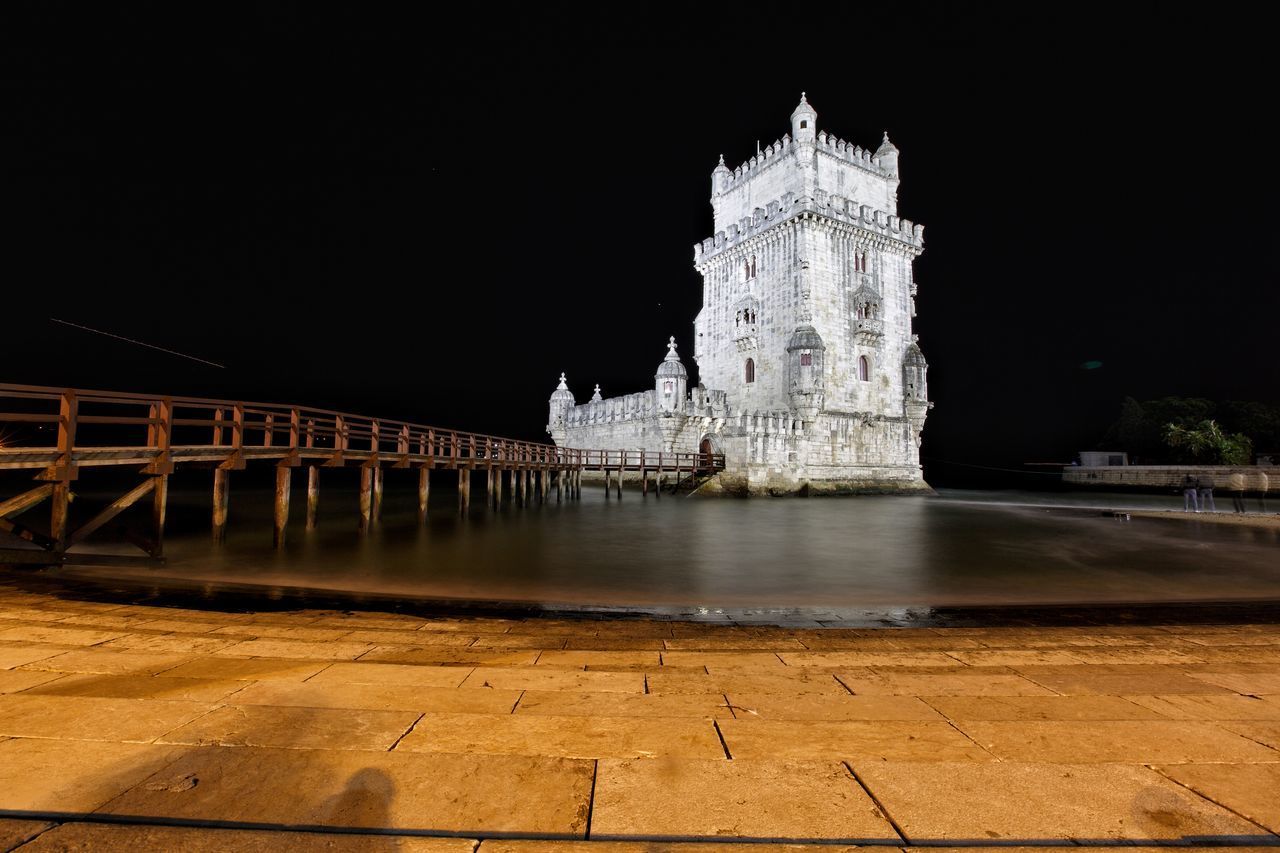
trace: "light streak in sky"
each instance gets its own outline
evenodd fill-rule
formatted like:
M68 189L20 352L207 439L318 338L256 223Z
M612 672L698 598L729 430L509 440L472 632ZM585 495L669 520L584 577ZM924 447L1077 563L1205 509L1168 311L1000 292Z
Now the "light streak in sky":
M49 319L53 322L90 332L173 355L222 369L226 366L200 358L111 333L74 323L50 317Z

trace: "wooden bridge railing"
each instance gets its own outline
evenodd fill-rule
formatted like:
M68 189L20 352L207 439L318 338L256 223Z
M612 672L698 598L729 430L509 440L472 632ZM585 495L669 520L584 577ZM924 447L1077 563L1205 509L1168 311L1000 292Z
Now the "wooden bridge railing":
M618 473L638 470L647 493L649 472L693 474L722 470L725 460L717 454L576 449L315 408L266 403L6 384L0 383L0 469L31 469L46 484L0 503L0 528L59 555L145 496L153 495L153 539L138 543L153 556L161 555L168 476L178 464L214 469L214 538L220 541L225 535L228 472L244 468L251 461L273 461L277 466L275 539L282 545L288 515L291 468L308 464L307 527L315 527L319 467L361 466L360 532L379 518L384 468L419 469L419 516L425 521L431 469L458 470L460 511L469 505L472 470L485 470L494 506L502 501L503 473L509 473L511 498L528 503L535 476L544 501L554 478L558 497L579 495L582 470ZM70 485L83 467L136 466L144 481L72 533L67 528ZM53 503L48 535L11 520L47 498Z

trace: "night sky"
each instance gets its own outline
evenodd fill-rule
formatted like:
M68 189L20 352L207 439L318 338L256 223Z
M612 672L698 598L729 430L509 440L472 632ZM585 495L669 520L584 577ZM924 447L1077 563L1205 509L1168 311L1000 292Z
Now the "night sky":
M294 402L527 438L545 438L546 401L562 369L581 402L599 381L607 396L646 389L673 333L692 372L692 322L702 297L691 245L711 234L710 174L721 152L732 168L783 134L802 89L819 113L818 128L874 150L886 128L901 152L900 215L925 224L926 252L916 264L920 342L930 362L931 413L923 451L932 479L946 478L954 463L997 466L1062 459L1094 444L1128 395L1277 400L1277 169L1272 44L1244 7L1217 5L1184 14L1154 3L1121 13L1108 6L773 5L766 13L719 4L717 14L615 6L426 14L403 17L365 7L215 5L174 18L168 6L125 14L34 4L9 7L0 26L0 195L5 211L0 381ZM52 317L223 363L219 369L56 324Z

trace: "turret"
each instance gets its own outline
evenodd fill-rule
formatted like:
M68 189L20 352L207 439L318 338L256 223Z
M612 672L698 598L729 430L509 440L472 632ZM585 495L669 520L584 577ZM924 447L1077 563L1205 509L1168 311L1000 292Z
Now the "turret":
M682 411L687 391L688 373L676 353L676 343L673 335L668 342L668 353L655 374L655 387L659 408L666 413Z
M903 379L905 396L909 403L922 403L928 401L927 386L927 363L924 356L913 335L912 343L907 347L903 362Z
M898 166L898 159L899 151L890 141L886 130L881 144L874 155L874 160L895 179L899 179Z
M799 326L793 331L787 347L787 368L789 392L792 406L804 421L812 421L823 408L824 394L824 363L825 345L814 327L808 324Z
M724 193L727 189L732 177L732 173L727 167L724 160L723 154L721 153L717 167L713 170L712 177L712 196L715 197Z
M566 422L569 410L576 404L572 393L568 388L565 374L562 373L557 387L549 399L549 417L546 431L558 442L563 440L566 436Z
M800 103L791 115L792 133L792 139L799 143L813 144L816 138L816 123L817 113L807 101L802 91Z

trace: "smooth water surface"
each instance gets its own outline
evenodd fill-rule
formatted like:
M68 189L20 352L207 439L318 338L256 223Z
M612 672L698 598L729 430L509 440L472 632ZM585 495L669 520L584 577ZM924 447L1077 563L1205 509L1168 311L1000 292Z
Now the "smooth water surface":
M1280 535L1277 530L1164 519L1119 520L1103 515L1103 508L1176 508L1174 497L1054 493L949 492L937 497L874 497L738 500L648 496L628 487L621 501L606 499L600 486L585 486L582 501L489 510L477 488L470 518L458 519L453 493L434 493L428 526L417 528L411 490L393 491L389 484L382 525L363 542L356 537L354 494L323 491L320 527L304 532L297 503L287 549L278 554L270 548L270 497L263 489L233 494L231 538L224 548L213 549L203 526L208 498L202 491L175 492L173 512L190 532L170 538L163 575L195 580L294 586L421 597L635 607L757 607L834 609L969 605L1266 600L1280 598Z

